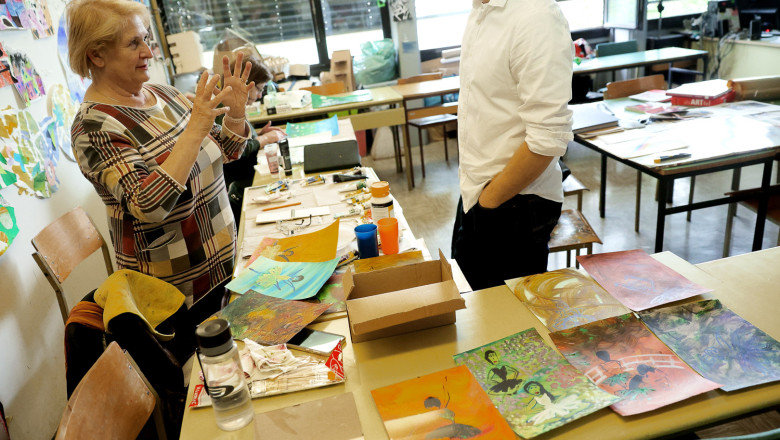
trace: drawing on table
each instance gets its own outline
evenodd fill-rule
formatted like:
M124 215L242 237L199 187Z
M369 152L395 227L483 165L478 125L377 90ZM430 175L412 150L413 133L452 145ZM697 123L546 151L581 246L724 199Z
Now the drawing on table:
M322 314L324 315L346 311L346 300L347 292L344 291L342 282L343 274L346 268L341 268L336 270L320 289L316 296L305 301L316 303L329 303L330 307Z
M619 302L609 294L591 278L576 270L570 269L563 269L509 280L505 282L523 304L551 331L561 330L605 318L624 314L629 311Z
M339 229L339 221L337 218L333 223L322 229L310 233L295 235L283 238L264 237L247 262L243 264L242 269L248 267L260 256L276 261L295 262L320 262L332 260L336 257Z
M395 439L469 439L473 438L486 439L505 439L514 437L512 430L493 405L488 397L466 367L459 366L381 388L375 389L371 393L389 437Z
M656 335L691 367L708 379L723 384L724 391L732 391L764 383L780 380L780 343L729 309L716 299L712 299L682 305L640 312L640 318Z
M330 304L314 304L301 301L291 301L267 296L254 291L250 291L234 299L219 313L219 317L227 320L231 325L232 332L235 339L248 338L261 344L272 345L286 342L325 311Z
M550 337L564 356L594 383L623 400L612 405L612 409L624 416L645 412L721 387L719 384L703 378L690 368L645 327L632 313L617 317L609 318L570 329L551 333Z
M331 277L338 262L337 258L323 262L278 262L264 257L260 257L236 278L226 285L227 289L237 293L242 294L251 289L266 295L284 299L296 300L309 298L317 294L324 283Z
M546 344L533 328L454 356L455 364L467 366L501 414L505 417L514 431L522 437L529 438L543 433L617 402L619 398L601 390L581 374L553 349Z
M638 311L708 292L712 290L696 284L681 275L648 255L643 250L635 250L578 256L577 259L586 271L608 292L619 301L632 310Z

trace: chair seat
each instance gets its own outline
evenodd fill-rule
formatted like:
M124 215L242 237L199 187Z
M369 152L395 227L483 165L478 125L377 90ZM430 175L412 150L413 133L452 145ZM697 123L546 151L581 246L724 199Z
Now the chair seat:
M457 115L447 114L443 114L441 115L437 115L420 118L407 121L407 124L416 127L420 128L424 128L436 126L445 124L451 122L457 121Z
M577 249L588 248L594 243L602 243L600 239L580 211L571 209L562 211L558 224L553 231L548 245L551 252L565 251Z
M780 225L780 196L775 195L769 197L768 201L766 219L776 224ZM759 199L757 198L755 199L751 199L745 200L741 202L742 205L747 207L754 212L758 212Z

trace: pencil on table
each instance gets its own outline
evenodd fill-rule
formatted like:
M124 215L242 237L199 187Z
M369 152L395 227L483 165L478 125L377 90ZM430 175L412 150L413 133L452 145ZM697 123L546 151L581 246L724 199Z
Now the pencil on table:
M293 203L277 206L265 208L261 211L267 211L284 208L294 206L299 205L302 203L300 202L296 202L294 203Z

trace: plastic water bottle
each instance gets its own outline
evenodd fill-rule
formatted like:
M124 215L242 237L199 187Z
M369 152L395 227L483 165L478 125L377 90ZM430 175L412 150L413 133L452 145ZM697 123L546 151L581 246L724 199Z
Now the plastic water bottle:
M198 355L208 393L212 401L217 426L222 430L231 431L241 429L253 421L254 413L249 392L240 363L238 350L232 336L229 323L223 319L215 319L203 323L196 328L196 337L199 347Z
M276 106L276 93L277 91L275 85L271 80L266 85L266 94L264 99L264 103L266 108L266 112L269 116L277 113Z

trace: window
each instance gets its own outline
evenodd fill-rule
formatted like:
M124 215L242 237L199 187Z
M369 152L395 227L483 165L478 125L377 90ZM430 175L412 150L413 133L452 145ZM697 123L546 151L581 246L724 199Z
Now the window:
M375 0L161 0L166 33L176 33L189 30L198 32L205 50L210 52L222 37L227 27L237 28L249 39L255 43L261 53L285 57L294 63L328 66L328 56L334 50L348 49L356 56L360 50L360 43L384 38L383 15Z
M700 14L706 11L708 2L707 0L676 0L672 1L664 1L662 4L664 9L661 16L664 18L683 15ZM659 19L658 5L658 1L648 1L647 10L647 19Z
M567 0L565 1L558 1L558 5L569 23L570 31L577 31L587 29L599 28L603 26L603 20L604 0Z

